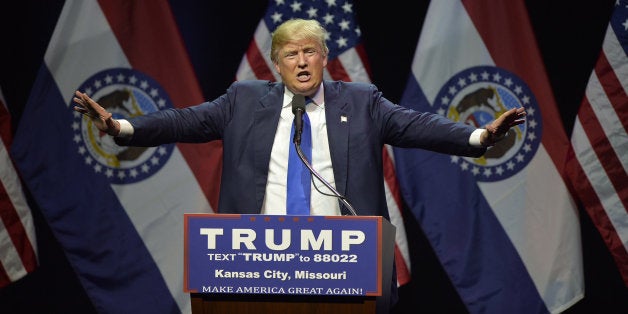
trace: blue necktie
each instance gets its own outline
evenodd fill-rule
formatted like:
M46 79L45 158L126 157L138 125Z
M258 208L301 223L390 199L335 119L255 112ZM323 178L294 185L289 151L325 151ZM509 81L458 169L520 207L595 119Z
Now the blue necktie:
M292 125L290 140L291 140L289 154L287 185L287 202L286 206L288 215L310 215L311 174L308 169L303 163L298 156L293 142L295 127L294 122ZM301 148L308 161L311 162L312 147L310 121L305 111L302 116L303 118L303 128L301 136Z

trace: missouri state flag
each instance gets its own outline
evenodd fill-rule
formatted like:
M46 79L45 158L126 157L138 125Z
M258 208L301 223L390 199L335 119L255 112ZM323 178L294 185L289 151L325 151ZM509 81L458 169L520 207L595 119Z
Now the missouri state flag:
M256 79L275 81L281 80L270 58L271 34L279 24L293 18L316 19L324 26L329 36L326 42L329 49L328 63L324 71L325 79L362 82L370 82L370 69L367 56L361 41L361 33L352 1L348 0L338 3L333 1L317 0L291 3L271 0L264 15L258 24L254 35L236 73L237 80ZM391 223L396 227L395 250L395 261L398 285L407 284L411 279L411 267L402 209L403 207L399 189L399 184L396 177L391 148L387 146L383 148L383 166L387 205Z
M527 114L525 123L510 130L505 138L479 159L439 154L418 150L395 149L397 172L403 196L420 224L456 290L470 313L559 313L580 300L584 293L580 235L578 212L564 179L564 166L569 144L559 116L523 1L468 0L464 1L431 1L413 61L410 78L400 104L417 110L437 113L456 121L482 127L510 108L524 107Z
M217 201L221 143L198 145L172 144L149 148L117 147L112 138L101 133L85 118L72 110L74 91L82 90L119 118L131 117L167 108L188 106L202 102L203 98L167 1L69 0L64 5L17 130L11 153L27 185L96 309L104 313L187 313L191 312L189 295L183 291L183 213L211 213Z

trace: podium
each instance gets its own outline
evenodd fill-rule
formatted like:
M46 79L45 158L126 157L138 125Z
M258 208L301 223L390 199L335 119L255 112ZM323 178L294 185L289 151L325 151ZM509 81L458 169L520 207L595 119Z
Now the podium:
M397 283L393 280L395 228L389 221L379 216L300 216L216 214L185 214L184 279L184 291L190 294L192 314L227 313L389 313L392 287Z

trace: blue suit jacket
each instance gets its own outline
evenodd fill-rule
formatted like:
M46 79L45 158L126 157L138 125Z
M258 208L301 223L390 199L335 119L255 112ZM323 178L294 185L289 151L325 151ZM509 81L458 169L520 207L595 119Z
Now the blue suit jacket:
M471 156L481 156L486 149L471 147L468 143L471 132L476 128L460 123L455 123L441 116L429 113L421 113L403 108L385 99L373 84L335 81L324 81L325 113L334 177L337 190L346 197L360 215L377 215L389 218L387 209L382 168L382 149L384 144L402 147L420 148L448 154ZM224 149L222 179L218 212L229 213L256 214L260 212L264 198L271 151L277 127L284 96L284 83L264 81L242 81L232 84L224 95L210 102L183 109L167 110L129 119L134 128L134 136L123 142L117 139L120 144L132 146L153 146L174 142L186 142L193 143L222 140Z

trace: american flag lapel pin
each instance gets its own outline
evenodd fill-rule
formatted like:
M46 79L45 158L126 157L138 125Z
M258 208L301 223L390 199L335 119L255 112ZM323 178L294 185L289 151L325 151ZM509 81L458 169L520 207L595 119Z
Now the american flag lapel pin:
M347 116L343 115L341 115L340 120L341 123L346 123L348 121Z

